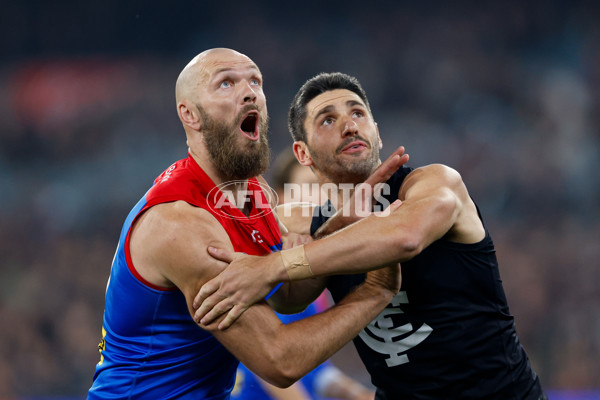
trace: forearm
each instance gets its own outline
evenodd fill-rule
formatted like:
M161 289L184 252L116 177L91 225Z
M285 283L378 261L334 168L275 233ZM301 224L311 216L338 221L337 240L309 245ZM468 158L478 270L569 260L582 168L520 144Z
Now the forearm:
M284 358L291 375L294 379L298 379L329 358L357 335L369 322L373 320L392 299L394 294L389 291L376 287L363 285L344 299L337 305L327 311L307 319L300 320L284 326L279 336L275 338L276 347L289 348Z
M289 314L301 312L310 304L318 298L325 288L325 277L316 278L284 283L268 300L269 305L276 311L283 314Z
M312 235L314 239L321 239L359 220L359 219L348 216L344 216L342 212L338 212L325 222L322 226L318 228L316 232Z
M336 274L344 274L361 273L369 271L390 263L402 261L401 258L408 259L413 256L411 252L411 241L399 237L407 231L393 231L393 224L381 217L369 217L322 239L304 245L305 263L310 266L310 274L315 277L324 277ZM297 281L295 275L289 273L290 265L280 254L273 254L269 256L267 281L274 283L280 282Z
M344 345L358 335L361 329L374 319L393 297L393 292L376 285L365 283L335 306L324 312L289 324L274 323L269 315L265 315L265 310L255 306L248 310L238 322L225 331L211 329L219 340L239 359L250 369L268 382L280 387L287 387L330 357ZM271 312L272 318L276 318Z
M451 227L456 218L454 197L441 194L413 202L406 201L396 210L386 216L372 216L365 218L322 239L304 245L307 262L313 276L326 276L336 274L346 274L366 272L394 262L404 262L411 259L434 241L442 237ZM286 272L284 262L280 259L275 267L275 277L281 281L287 281L291 278Z
M402 228L394 229L392 221L386 221L385 218L371 217L354 224L320 240L308 244L304 247L307 260L315 277L326 276L334 274L340 274L363 273L391 263L401 261L402 258L407 259L412 256L411 242L409 237L402 239Z

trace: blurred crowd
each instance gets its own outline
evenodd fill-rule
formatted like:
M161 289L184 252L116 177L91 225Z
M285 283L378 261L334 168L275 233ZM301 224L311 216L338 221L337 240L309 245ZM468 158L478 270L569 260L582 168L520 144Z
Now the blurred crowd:
M127 213L161 171L186 154L185 136L175 112L174 84L179 72L191 57L209 47L223 46L238 49L252 58L263 72L271 122L270 141L275 156L293 143L287 131L287 106L301 83L321 71L342 71L356 76L365 87L384 145L383 158L399 145L406 146L413 167L439 161L459 170L481 211L496 243L503 282L520 337L545 388L599 388L600 376L600 74L600 6L593 2L482 2L477 5L438 1L418 5L377 1L369 7L355 1L333 2L330 8L315 0L308 0L297 10L288 10L277 1L239 5L230 13L216 4L198 5L179 22L173 15L184 7L163 15L147 6L108 2L102 11L73 2L57 4L28 1L7 6L8 16L14 15L15 44L3 34L0 44L11 51L0 58L0 90L0 398L49 395L85 396L98 355L105 286L122 222ZM102 23L90 23L95 12ZM91 35L87 46L80 34Z

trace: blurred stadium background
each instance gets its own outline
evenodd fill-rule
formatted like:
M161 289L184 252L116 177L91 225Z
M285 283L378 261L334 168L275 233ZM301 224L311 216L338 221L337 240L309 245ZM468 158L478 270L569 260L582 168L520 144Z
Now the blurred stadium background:
M497 246L505 288L521 340L552 399L600 399L600 335L600 3L593 1L427 1L423 2L379 1L225 2L221 1L163 2L106 0L101 2L3 0L0 41L0 398L85 397L97 359L105 284L123 218L157 175L175 160L186 156L185 136L175 113L174 84L180 69L197 53L209 47L232 47L250 56L263 71L271 121L271 143L274 156L292 144L286 126L287 106L301 83L318 72L338 70L357 76L367 91L384 143L383 157L401 143L409 150L412 167L439 161L459 170L482 210ZM360 366L344 363L360 379L365 379Z

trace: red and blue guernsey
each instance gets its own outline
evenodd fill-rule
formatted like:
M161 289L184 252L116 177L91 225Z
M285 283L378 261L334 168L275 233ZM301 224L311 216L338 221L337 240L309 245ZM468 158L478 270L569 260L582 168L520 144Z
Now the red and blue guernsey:
M156 399L227 399L233 387L238 361L208 332L198 327L189 314L184 296L180 290L156 287L143 279L136 271L129 253L129 236L132 225L137 217L154 205L181 200L210 212L225 229L236 251L256 255L264 255L281 249L281 236L274 215L263 206L268 202L256 179L249 179L248 188L255 196L248 196L253 208L248 217L223 198L224 194L190 156L173 164L155 180L154 184L132 210L124 223L107 286L100 349L101 358L96 368L92 386L87 399L131 399L135 398Z

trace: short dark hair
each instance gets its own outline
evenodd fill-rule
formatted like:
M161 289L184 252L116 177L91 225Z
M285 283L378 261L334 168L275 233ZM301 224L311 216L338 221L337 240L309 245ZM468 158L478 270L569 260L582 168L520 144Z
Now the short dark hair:
M295 96L290 106L288 114L288 127L291 135L294 141L302 141L306 143L306 132L304 126L307 112L306 105L314 98L325 92L340 89L346 89L355 93L364 101L365 105L370 113L370 108L366 94L359 82L356 78L343 73L336 72L334 73L321 73L305 82Z

